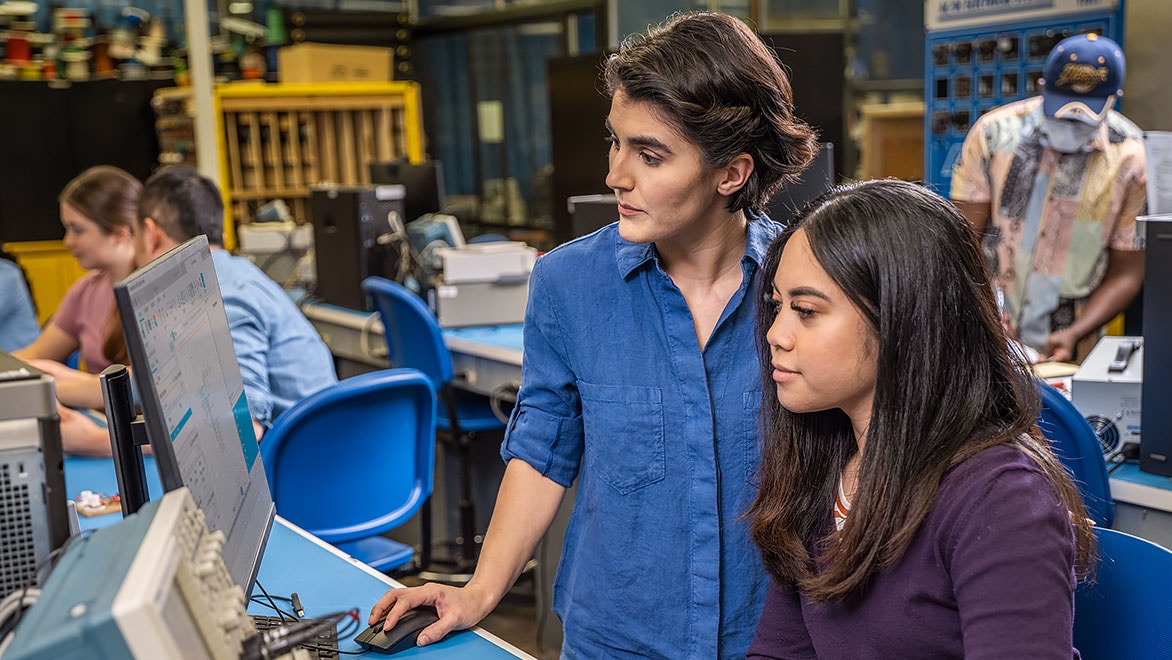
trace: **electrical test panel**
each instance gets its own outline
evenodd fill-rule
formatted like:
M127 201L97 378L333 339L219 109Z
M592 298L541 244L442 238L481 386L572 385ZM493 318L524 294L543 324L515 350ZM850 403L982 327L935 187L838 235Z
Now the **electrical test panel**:
M953 167L969 128L977 118L997 106L1039 94L1043 65L1051 49L1062 39L1075 34L1093 32L1104 35L1123 46L1124 0L925 0L925 19L925 181L938 193L948 197Z

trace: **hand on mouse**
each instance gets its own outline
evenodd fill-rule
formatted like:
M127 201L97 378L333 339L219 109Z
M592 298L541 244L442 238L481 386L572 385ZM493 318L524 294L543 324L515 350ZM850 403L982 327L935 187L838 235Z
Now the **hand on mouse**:
M390 589L372 608L368 623L372 625L385 615L384 629L391 629L405 612L420 606L432 605L436 610L440 620L420 631L416 645L423 646L438 641L454 630L462 630L473 627L492 611L498 599L494 600L490 595L483 593L473 582L460 588L430 583L418 587Z

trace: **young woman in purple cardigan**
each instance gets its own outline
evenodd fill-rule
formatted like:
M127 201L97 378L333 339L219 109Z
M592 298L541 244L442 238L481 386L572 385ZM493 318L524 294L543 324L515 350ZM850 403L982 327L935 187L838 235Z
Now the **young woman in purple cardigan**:
M948 201L915 184L883 179L836 188L809 206L772 245L764 266L767 303L759 307L758 332L765 397L761 408L765 435L759 493L748 515L772 583L749 658L1078 658L1072 646L1073 592L1083 567L1092 565L1093 537L1076 488L1036 427L1038 404L1027 368L1008 348L975 234Z

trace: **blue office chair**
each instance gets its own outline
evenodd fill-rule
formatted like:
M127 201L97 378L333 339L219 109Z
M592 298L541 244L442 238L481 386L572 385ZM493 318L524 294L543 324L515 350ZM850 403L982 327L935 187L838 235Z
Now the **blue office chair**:
M1098 437L1084 417L1065 396L1039 378L1035 378L1035 385L1043 404L1038 422L1041 430L1062 463L1071 474L1078 487L1089 516L1101 527L1112 527L1114 510L1106 467Z
M476 244L509 241L508 237L498 233L492 232L477 235L467 240L467 244Z
M428 377L414 369L390 369L351 377L307 397L282 414L260 442L260 452L278 514L372 567L384 572L408 566L414 557L413 548L380 535L410 520L430 495L434 483L435 391ZM429 547L424 545L417 566L430 563Z
M1084 660L1152 659L1172 659L1172 626L1168 626L1168 613L1172 611L1172 551L1144 539L1111 529L1096 528L1099 558L1097 573L1094 580L1079 585L1075 593L1074 644Z
M370 297L383 323L390 365L419 369L431 379L440 400L437 428L445 432L439 435L455 450L459 464L461 493L459 502L460 536L455 542L461 552L456 560L457 573L450 575L433 574L433 579L462 581L464 573L474 567L477 555L475 511L473 502L471 472L471 445L477 433L504 428L504 423L495 415L488 398L453 386L454 371L450 352L446 346L437 318L418 295L393 281L378 277L368 277L362 281L361 287ZM430 506L425 506L422 513L425 528L430 522Z

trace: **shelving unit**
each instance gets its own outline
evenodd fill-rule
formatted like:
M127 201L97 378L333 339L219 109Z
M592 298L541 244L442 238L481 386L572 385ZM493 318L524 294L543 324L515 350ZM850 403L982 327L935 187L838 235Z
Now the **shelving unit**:
M221 178L224 190L226 214L225 243L230 249L235 244L235 224L251 222L259 207L277 198L285 201L297 222L307 221L309 188L319 183L354 185L370 184L368 164L406 157L414 163L423 159L423 136L418 84L412 82L377 83L229 84L215 87L213 99L217 120ZM192 159L190 134L183 131L182 117L191 118L188 89L174 88L158 91L155 98L161 162L178 162Z

